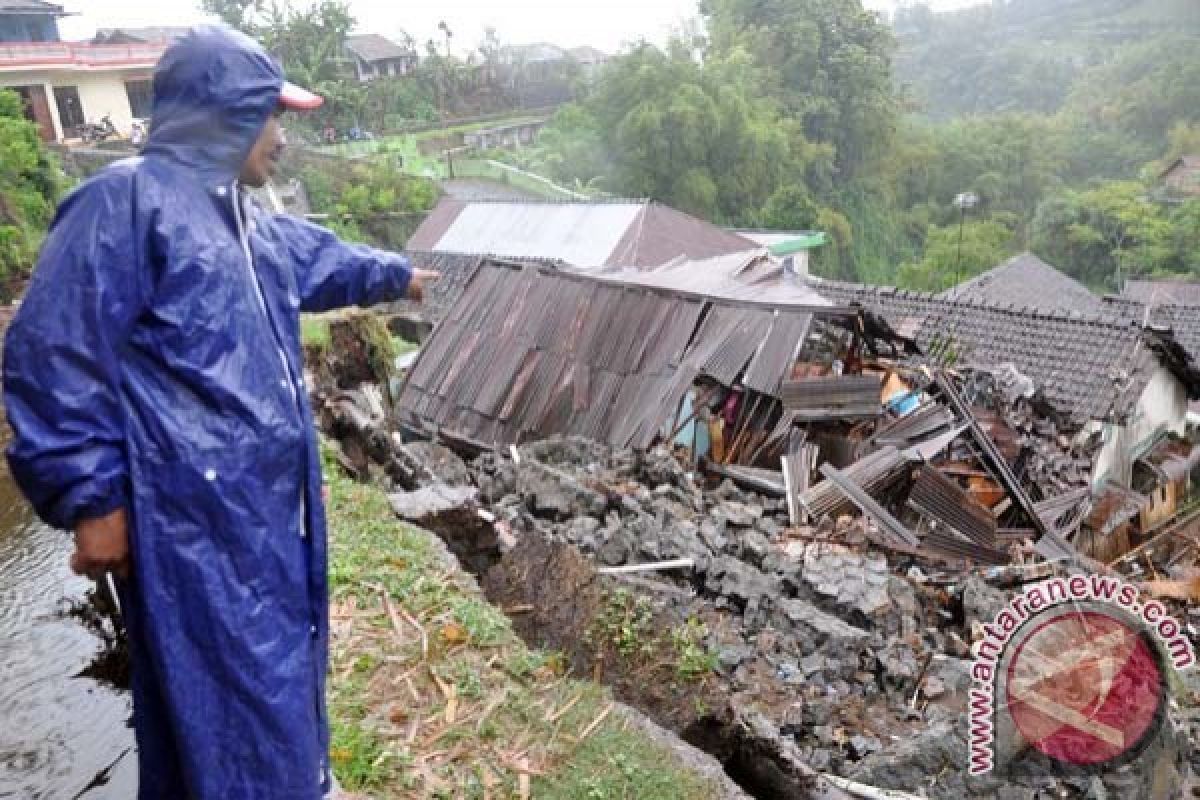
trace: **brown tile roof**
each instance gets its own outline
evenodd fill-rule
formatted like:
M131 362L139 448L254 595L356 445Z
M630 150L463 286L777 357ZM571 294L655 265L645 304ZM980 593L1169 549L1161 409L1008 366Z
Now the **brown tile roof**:
M1010 363L1034 382L1054 408L1080 422L1092 419L1128 419L1158 363L1167 364L1194 396L1200 392L1200 377L1174 335L1144 329L1132 319L1112 313L1085 315L996 306L970 301L956 301L922 292L814 279L809 284L826 297L842 304L858 304L886 319L896 331L910 334L930 359L946 364L992 367Z
M1103 310L1103 300L1081 283L1043 261L1034 254L1025 252L998 266L945 291L940 296L947 300L971 301L994 305L1071 313L1096 314Z

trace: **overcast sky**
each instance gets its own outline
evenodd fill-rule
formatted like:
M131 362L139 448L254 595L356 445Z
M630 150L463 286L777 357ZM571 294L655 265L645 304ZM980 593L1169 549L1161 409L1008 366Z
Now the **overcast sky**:
M359 31L393 35L405 29L421 43L437 34L438 20L446 20L455 35L455 47L468 49L482 38L484 26L495 25L502 41L516 43L547 41L566 46L592 45L613 52L624 42L645 38L657 42L665 40L670 31L696 15L697 0L484 0L405 0L393 3L350 0L351 9L357 18ZM184 25L204 20L192 0L58 0L68 10L79 14L61 21L62 35L69 39L88 39L98 27ZM974 4L980 0L930 0L934 8L951 8ZM890 10L896 0L866 0L867 7Z

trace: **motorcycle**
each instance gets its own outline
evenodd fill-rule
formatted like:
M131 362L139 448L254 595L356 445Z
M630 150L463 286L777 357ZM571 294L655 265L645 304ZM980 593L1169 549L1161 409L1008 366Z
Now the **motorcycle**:
M110 115L106 114L101 119L99 123L86 123L80 127L80 137L83 141L88 144L105 141L111 138L120 138L120 135L112 121Z

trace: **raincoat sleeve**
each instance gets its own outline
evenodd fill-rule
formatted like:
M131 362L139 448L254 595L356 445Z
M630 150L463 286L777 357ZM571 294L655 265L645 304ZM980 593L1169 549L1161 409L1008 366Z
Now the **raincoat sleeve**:
M319 312L352 305L366 306L402 299L407 291L412 272L408 259L400 255L360 245L345 243L329 230L287 215L276 215L274 219L289 246L303 312Z
M79 520L102 516L127 504L129 489L122 406L119 396L119 354L148 297L141 275L144 254L135 246L131 177L112 176L83 186L62 204L42 249L30 287L4 339L3 373L7 416L15 434L7 453L12 474L40 517L50 525L70 531Z

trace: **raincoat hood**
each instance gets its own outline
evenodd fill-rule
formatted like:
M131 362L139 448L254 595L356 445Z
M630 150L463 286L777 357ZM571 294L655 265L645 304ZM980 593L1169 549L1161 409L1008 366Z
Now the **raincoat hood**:
M284 82L283 71L256 41L226 26L201 26L190 31L167 50L157 66L154 77L154 99L151 128L144 154L164 156L203 174L207 183L224 183L235 179L272 111L277 107Z

